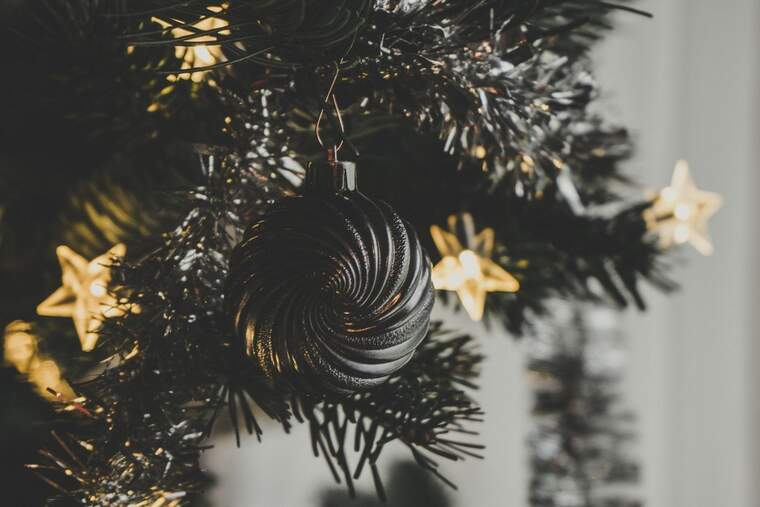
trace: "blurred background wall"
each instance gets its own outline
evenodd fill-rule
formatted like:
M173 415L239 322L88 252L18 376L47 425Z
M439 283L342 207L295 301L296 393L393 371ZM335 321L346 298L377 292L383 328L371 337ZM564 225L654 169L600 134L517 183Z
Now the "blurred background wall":
M760 506L758 455L760 449L756 361L760 360L760 298L757 262L760 233L758 194L760 185L760 3L756 0L647 0L640 4L657 16L651 22L618 15L619 26L596 55L599 77L608 94L604 102L608 116L632 128L639 150L628 171L652 189L667 184L672 163L680 157L689 160L697 185L724 195L724 206L711 224L716 253L710 258L702 258L689 249L674 259L684 266L674 272L683 289L671 299L652 293L648 314L628 316L630 401L639 416L645 499L654 507Z
M609 118L630 128L638 144L637 156L629 163L629 172L644 190L666 186L677 158L687 158L699 187L723 194L725 206L711 222L716 254L708 259L686 249L672 257L683 290L671 298L651 292L649 313L624 315L621 324L629 339L625 403L637 413L640 438L637 449L643 468L642 498L650 507L747 507L760 505L760 401L755 387L760 383L760 342L760 273L756 260L760 251L760 70L760 2L755 0L642 0L636 5L655 14L653 21L630 15L618 16L618 28L595 52L597 72L605 93L600 107ZM461 316L451 316L441 308L436 311L454 326L484 335L483 350L488 356L478 396L488 414L482 438L488 446L487 459L445 466L445 471L460 487L460 492L434 496L436 507L452 506L487 507L527 505L528 468L525 441L530 425L528 418L530 396L524 374L521 346L495 330L484 333ZM260 505L302 507L343 505L345 494L336 492L325 464L305 454L306 428L295 428L296 435L286 438L277 427L265 427L264 444L244 438L242 449L236 451L232 434L220 434L204 462L217 476L218 485L209 497L216 506ZM405 477L417 490L436 487L410 475L413 469L403 468L384 472L390 489ZM373 505L371 483L361 483L358 506ZM392 496L390 505L424 505ZM397 449L397 461L406 457L405 449Z

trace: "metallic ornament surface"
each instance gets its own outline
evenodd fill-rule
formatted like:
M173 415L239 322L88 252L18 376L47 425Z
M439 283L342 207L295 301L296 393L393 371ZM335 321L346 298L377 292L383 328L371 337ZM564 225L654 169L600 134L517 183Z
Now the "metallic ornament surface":
M310 167L304 196L288 198L250 228L232 255L226 295L239 337L244 340L246 353L253 358L273 382L283 382L301 391L350 393L370 388L383 382L407 363L427 334L434 299L430 263L413 229L386 203L371 199L357 191L353 163L328 162Z

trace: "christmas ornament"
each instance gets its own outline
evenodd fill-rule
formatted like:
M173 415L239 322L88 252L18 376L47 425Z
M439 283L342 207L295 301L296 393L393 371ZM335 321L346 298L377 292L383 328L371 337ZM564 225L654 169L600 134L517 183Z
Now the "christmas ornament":
M217 17L207 16L190 26L184 26L176 20L166 20L153 16L152 21L158 23L165 29L169 29L172 37L177 41L175 45L175 57L182 61L181 69L191 71L189 72L168 75L168 80L173 81L180 79L188 79L194 82L201 82L209 68L226 61L218 40L220 36L229 36L228 22ZM221 12L224 7L216 6L208 6L207 10L213 13Z
M62 286L37 306L37 313L42 316L59 317L69 317L73 319L83 352L91 351L96 345L98 338L97 330L103 318L121 316L127 311L136 310L117 300L107 289L111 278L109 264L117 257L124 257L127 247L123 244L118 244L102 255L89 262L81 256L66 246L59 246L56 250L62 273Z
M74 399L75 395L69 384L61 378L61 372L55 361L40 354L37 345L38 338L34 335L31 324L21 321L13 321L5 328L3 344L4 359L6 364L15 367L17 371L28 378L29 382L33 384L40 395L48 399L61 401Z
M309 167L303 196L287 198L266 216L252 226L232 255L226 297L246 352L274 382L281 380L302 391L350 393L377 386L408 362L426 335L434 300L430 276L430 264L414 230L386 203L368 198L357 190L355 164L332 160Z
M448 220L449 232L445 231L436 225L431 226L431 235L442 257L441 261L433 267L432 276L433 283L436 289L456 292L463 306L473 321L480 321L483 315L486 296L487 292L518 292L520 285L518 280L491 259L494 246L494 231L490 228L486 228L476 235L472 216L468 212L460 215L451 215Z
M651 207L645 211L644 215L648 228L658 234L661 247L666 249L676 245L689 243L703 255L711 255L714 249L709 236L707 222L709 218L715 214L721 205L721 196L715 193L699 190L689 172L689 166L685 160L681 160L676 165L670 186L666 187L660 191Z

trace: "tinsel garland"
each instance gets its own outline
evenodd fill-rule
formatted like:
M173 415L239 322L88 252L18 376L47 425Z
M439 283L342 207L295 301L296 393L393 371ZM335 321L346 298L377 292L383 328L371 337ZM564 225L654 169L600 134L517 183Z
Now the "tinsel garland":
M392 203L417 229L429 252L436 252L427 231L431 224L444 224L449 215L463 209L473 213L479 226L495 228L497 241L496 255L500 263L521 279L522 289L515 295L497 295L489 299L485 317L501 321L511 332L520 333L534 322L534 316L544 312L546 302L557 296L610 301L623 307L631 303L641 308L646 306L638 288L644 279L665 290L673 287L663 273L659 249L650 239L640 213L651 203L644 201L623 201L614 185L625 183L619 165L631 152L626 132L608 127L583 109L554 134L566 156L567 163L554 183L548 183L532 195L514 190L516 183L508 177L497 184L478 164L460 167L458 159L445 153L436 139L388 112L373 114L349 109L343 116L351 126L352 142L361 154L361 183L371 194ZM267 99L268 123L288 135L281 146L288 146L290 154L285 160L285 167L298 167L294 160L310 160L320 155L313 137L313 119L295 89L258 90L240 97L233 86L223 91L222 100L231 119L232 151L240 156L257 156L263 135L255 127L261 99ZM287 170L290 180L299 181L303 172Z
M602 2L558 2L529 9L516 2L481 2L470 6L423 2L386 2L370 13L362 11L363 29L353 33L350 47L340 61L340 75L336 89L352 143L361 154L363 187L394 204L422 232L459 211L471 211L479 225L496 229L498 260L523 282L520 294L489 298L487 317L501 320L510 331L520 333L551 297L570 296L593 300L611 299L615 304L645 306L638 287L646 279L664 290L673 287L662 273L657 246L649 240L640 213L650 202L626 202L619 195L625 181L619 166L632 152L626 130L606 125L589 107L599 92L585 52L597 29L607 25L603 14L616 7ZM251 123L246 97L275 96L268 104L289 135L289 144L304 160L320 156L312 135L323 94L335 72L335 63L291 61L295 68L288 73L272 63L281 57L267 53L271 58L232 67L221 91L237 141ZM213 15L227 19L231 25L242 23L246 9L231 7ZM358 2L336 3L336 22L359 12ZM257 90L247 92L240 83L254 78ZM195 18L185 12L173 18L191 24ZM428 236L421 234L431 252L435 250ZM258 134L251 131L250 140L255 144Z
M557 318L554 330L545 325L543 334L528 340L527 367L534 394L533 411L534 429L529 438L532 472L529 495L531 507L637 507L643 504L632 491L639 478L639 467L631 455L631 446L636 434L632 430L632 415L620 408L622 346L611 310L577 306L564 306L557 313L568 318Z

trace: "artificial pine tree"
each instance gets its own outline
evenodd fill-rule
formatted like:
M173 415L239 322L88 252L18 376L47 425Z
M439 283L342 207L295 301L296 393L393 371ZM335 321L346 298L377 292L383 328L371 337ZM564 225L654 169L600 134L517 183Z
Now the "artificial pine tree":
M644 308L641 283L670 288L662 269L663 246L705 237L705 221L718 205L715 197L695 191L632 199L619 165L632 153L626 130L608 125L589 108L597 94L587 51L608 27L613 10L644 15L626 2L502 0L227 0L223 2L148 0L5 0L0 11L5 44L0 147L0 322L5 329L3 391L15 408L4 420L9 468L19 478L22 463L50 489L33 489L19 480L20 505L49 501L89 505L184 505L199 499L208 481L198 462L218 417L230 417L234 428L264 438L252 406L284 426L310 425L310 451L323 457L336 479L353 491L352 481L364 472L372 475L380 499L386 495L378 464L387 443L402 442L418 465L452 485L437 469L438 460L481 456L476 424L483 417L474 392L480 360L476 340L429 319L434 287L438 304L455 305L518 336L545 320L555 298Z

